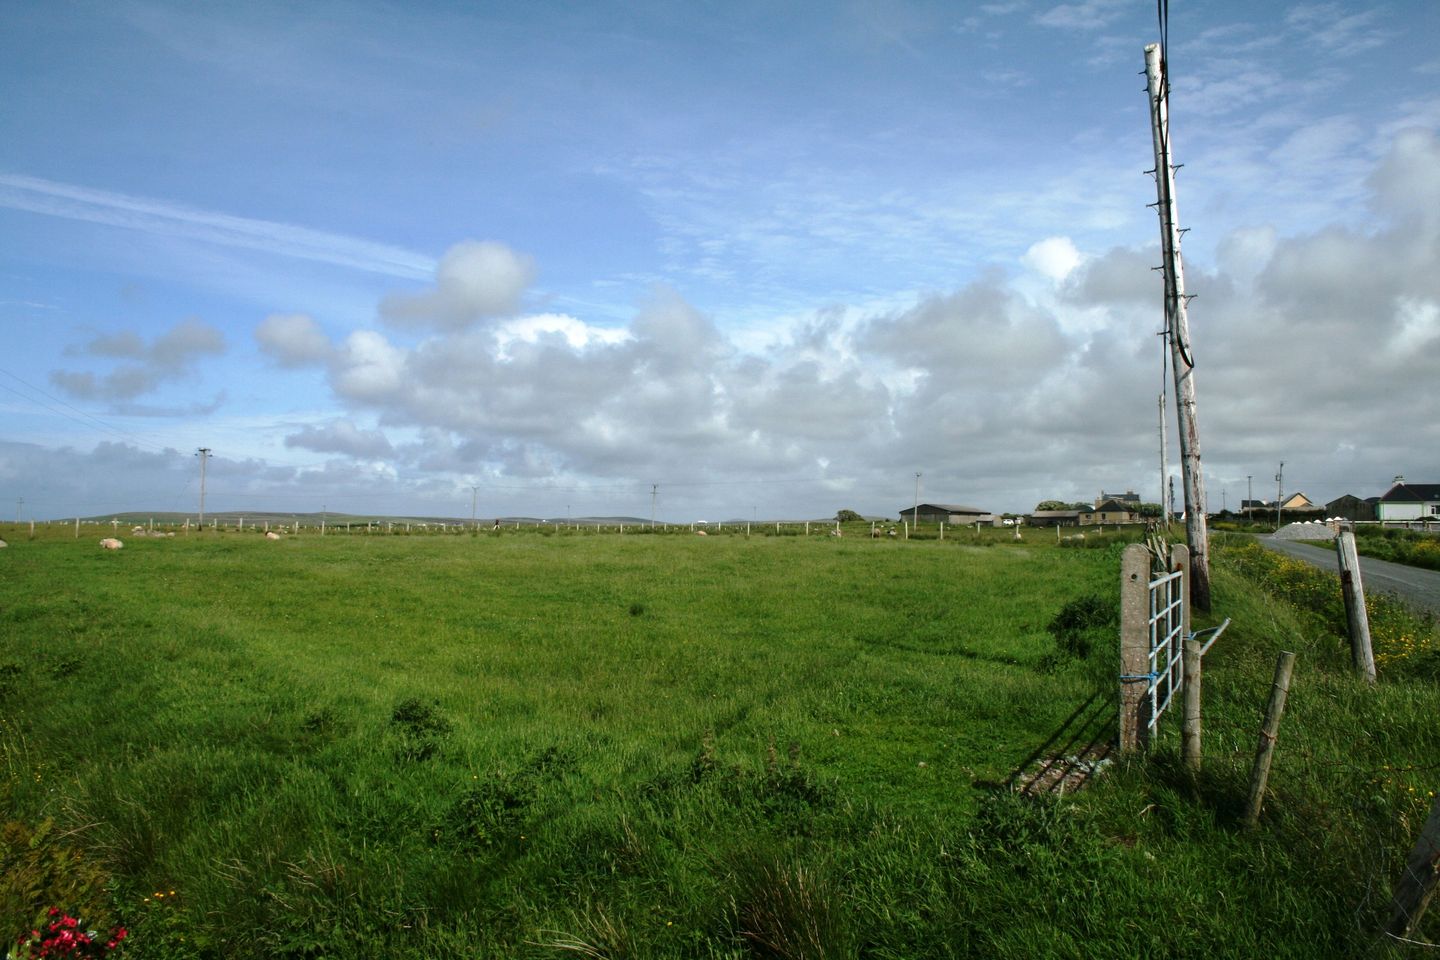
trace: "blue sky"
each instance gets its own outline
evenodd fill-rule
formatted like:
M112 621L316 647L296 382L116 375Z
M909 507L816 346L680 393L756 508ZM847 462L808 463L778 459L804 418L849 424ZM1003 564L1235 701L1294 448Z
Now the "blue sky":
M670 519L825 516L842 507L891 516L911 500L920 471L924 498L1007 511L1124 488L1158 497L1159 258L1142 48L1159 37L1153 5L1136 2L856 3L829 4L328 4L6 3L0 53L0 497L36 517L196 507L196 447L211 447L210 510L272 509L467 515L474 486L484 514L648 514L652 483ZM1173 3L1170 16L1173 126L1200 408L1211 508L1273 493L1275 469L1314 499L1383 493L1393 475L1440 482L1440 5L1410 3Z

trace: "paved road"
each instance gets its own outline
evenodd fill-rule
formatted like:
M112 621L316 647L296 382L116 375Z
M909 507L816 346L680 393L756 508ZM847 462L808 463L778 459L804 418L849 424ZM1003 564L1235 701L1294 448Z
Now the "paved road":
M1367 593L1395 593L1412 604L1436 613L1440 613L1440 571L1432 571L1362 556L1360 560L1361 579ZM1258 536L1257 541L1264 547L1288 554L1338 574L1338 563L1335 550L1266 536Z

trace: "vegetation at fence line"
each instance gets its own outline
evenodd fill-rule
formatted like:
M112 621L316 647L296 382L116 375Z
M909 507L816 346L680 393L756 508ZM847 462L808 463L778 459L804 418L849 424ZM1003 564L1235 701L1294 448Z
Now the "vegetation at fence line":
M1312 632L1333 638L1337 650L1349 657L1348 631L1343 598L1336 575L1304 561L1271 551L1247 538L1221 539L1219 549L1228 564L1252 579L1262 589L1293 604ZM1368 592L1365 599L1376 666L1381 671L1440 681L1440 629L1434 615L1423 613L1386 593Z
M1356 548L1360 555L1432 570L1440 570L1440 534L1415 531L1407 529L1363 526L1356 529Z
M131 542L116 554L56 533L0 554L0 922L13 943L56 908L101 929L127 929L120 953L133 957L1008 957L1338 955L1367 949L1435 785L1437 689L1420 676L1421 653L1385 666L1373 691L1350 677L1347 649L1317 601L1295 582L1227 543L1215 550L1215 615L1235 622L1206 660L1206 769L1192 781L1178 763L1178 734L1165 728L1148 757L1111 763L1108 775L1079 795L1020 796L1005 784L1093 695L1112 696L1119 541L1079 551L1001 531L946 531L945 541L870 540L859 524L846 536L630 536L531 532L481 537L291 537L279 542L223 533ZM1273 655L1283 646L1301 655L1259 832L1236 829Z

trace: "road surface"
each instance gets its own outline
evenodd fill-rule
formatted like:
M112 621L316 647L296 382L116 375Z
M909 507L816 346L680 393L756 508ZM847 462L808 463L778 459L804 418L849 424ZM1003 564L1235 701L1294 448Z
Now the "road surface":
M1362 583L1367 593L1395 593L1410 604L1440 615L1440 571L1432 571L1362 556L1359 558ZM1338 561L1334 547L1326 548L1259 535L1256 540L1263 546L1306 561L1318 567L1338 574Z

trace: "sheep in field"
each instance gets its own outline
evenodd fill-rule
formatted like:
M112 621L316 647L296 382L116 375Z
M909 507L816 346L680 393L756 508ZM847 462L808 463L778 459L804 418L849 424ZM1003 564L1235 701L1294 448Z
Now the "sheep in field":
M123 542L115 538L105 538L99 541L99 545L104 549L109 550L120 550L123 546Z
M265 539L270 540L277 540L282 539L278 533L271 531L267 531L265 534Z

